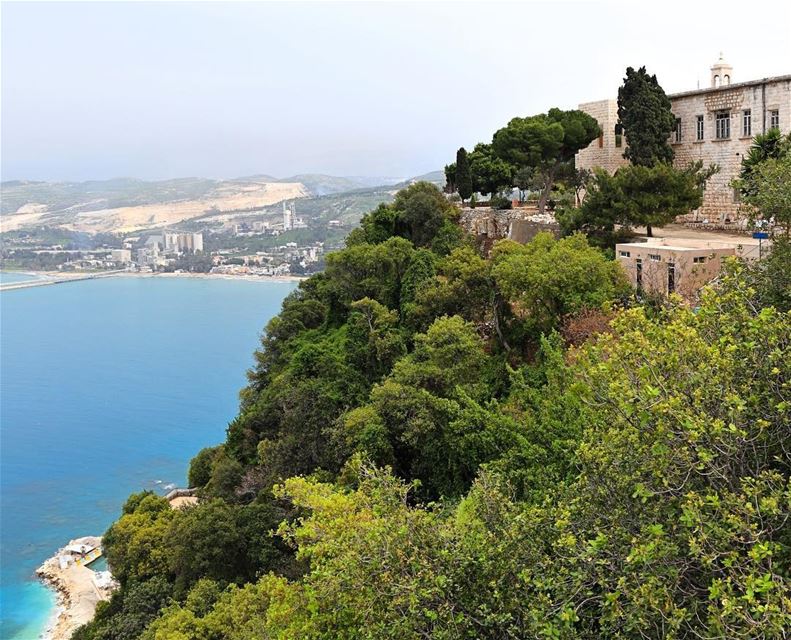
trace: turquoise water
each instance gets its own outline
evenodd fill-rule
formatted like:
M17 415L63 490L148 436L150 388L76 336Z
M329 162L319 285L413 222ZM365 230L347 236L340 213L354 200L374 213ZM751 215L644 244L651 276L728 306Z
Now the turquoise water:
M40 634L51 612L54 596L34 579L34 569L73 537L101 534L117 516L128 493L144 489L160 490L169 483L184 485L189 458L201 448L222 441L227 423L236 413L238 395L266 320L278 312L282 300L296 285L292 283L201 279L120 277L8 291L0 295L0 535L0 639L33 640Z

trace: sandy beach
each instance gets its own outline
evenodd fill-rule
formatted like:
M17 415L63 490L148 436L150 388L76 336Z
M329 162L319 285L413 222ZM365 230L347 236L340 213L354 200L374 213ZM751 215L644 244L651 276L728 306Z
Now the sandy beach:
M44 640L68 640L76 629L92 619L98 602L109 599L112 592L111 588L98 588L95 579L96 573L87 567L72 563L62 569L58 556L64 551L60 549L57 554L45 562L36 572L43 581L58 593L58 607L43 636ZM86 544L92 546L99 546L101 541L100 537L84 537L70 541L70 545Z

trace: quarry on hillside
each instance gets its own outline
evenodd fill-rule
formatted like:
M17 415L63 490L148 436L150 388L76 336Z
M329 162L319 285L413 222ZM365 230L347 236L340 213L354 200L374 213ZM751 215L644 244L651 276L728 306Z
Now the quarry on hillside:
M161 196L162 201L116 206L100 206L108 200L86 197L86 202L78 202L64 208L55 208L51 205L28 201L18 208L16 213L2 215L2 232L37 226L58 226L69 230L96 233L107 232L124 233L146 228L163 227L206 215L209 211L224 212L260 208L285 200L310 196L310 192L302 183L278 182L253 182L230 181L219 183L216 187L197 197L178 199L171 199Z

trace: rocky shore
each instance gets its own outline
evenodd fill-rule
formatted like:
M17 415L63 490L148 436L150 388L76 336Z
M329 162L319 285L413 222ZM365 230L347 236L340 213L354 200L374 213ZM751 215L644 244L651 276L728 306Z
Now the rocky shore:
M100 546L102 538L87 536L70 541L68 546L61 549L38 568L36 573L44 582L58 593L58 606L56 614L43 636L47 640L68 640L76 629L92 619L98 602L109 599L115 586L107 572L96 572L85 566L81 566L70 560L66 550L83 545L91 548Z

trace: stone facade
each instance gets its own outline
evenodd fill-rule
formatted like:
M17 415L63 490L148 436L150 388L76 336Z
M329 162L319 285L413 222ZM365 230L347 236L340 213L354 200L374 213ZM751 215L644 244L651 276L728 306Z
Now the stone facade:
M618 123L617 106L617 100L603 100L581 104L577 107L597 120L603 132L601 136L585 149L580 150L576 156L576 167L591 169L595 167L603 168L612 173L621 166L628 164L628 161L622 156L625 149L625 138L621 135L616 135L616 127Z
M724 224L742 219L738 194L730 184L739 175L742 159L748 153L754 135L768 132L776 117L782 134L791 131L791 75L767 79L694 91L669 96L680 130L671 135L671 143L675 152L675 164L680 167L699 160L705 164L716 163L720 169L707 183L702 207L689 217L696 221Z
M744 214L740 209L738 193L731 186L732 181L738 177L743 156L748 152L754 136L776 126L786 135L791 129L791 74L736 84L732 83L732 68L721 60L711 68L711 87L675 94L669 96L677 122L677 130L671 134L670 142L674 149L676 166L682 167L699 160L706 165L714 163L721 169L707 183L702 207L687 217L687 222L705 223L717 227L744 226ZM579 108L597 119L605 132L604 139L595 141L577 155L577 167L590 169L597 166L612 172L626 163L615 141L615 124L617 120L617 104L613 120L613 100L581 104Z

